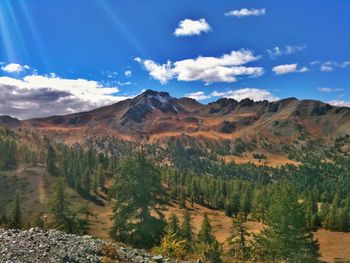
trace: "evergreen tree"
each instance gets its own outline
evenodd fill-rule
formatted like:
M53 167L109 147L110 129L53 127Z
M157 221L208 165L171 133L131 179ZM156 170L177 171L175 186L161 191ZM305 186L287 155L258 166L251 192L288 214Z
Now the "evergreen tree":
M57 175L56 158L56 154L55 150L51 144L48 144L47 149L46 166L47 170L51 175L55 176Z
M170 216L166 231L172 234L175 234L176 237L179 237L180 235L179 219L178 218L173 212Z
M57 229L62 230L69 233L86 234L89 228L89 222L88 217L93 215L90 211L87 206L84 205L75 212L71 209L71 205L69 201L65 190L66 184L64 178L60 177L56 180L54 188L54 196L51 202L50 207L50 212L52 216L52 226Z
M330 207L327 215L324 221L324 226L325 228L330 230L335 231L339 229L339 221L340 223L338 211L339 199L339 195L337 192L334 196L332 203Z
M184 214L183 222L181 226L181 235L182 239L186 240L188 242L192 242L193 240L193 234L191 222L191 218L190 214L188 210L186 210Z
M341 212L341 216L340 229L341 231L346 232L350 231L350 197L348 197L345 202L345 204L344 208L342 208Z
M250 193L247 189L247 191L245 191L241 200L241 210L244 214L245 220L250 212L251 208L251 202Z
M210 223L210 221L207 214L205 212L203 219L200 230L198 234L198 242L207 244L211 244L215 242L215 238L212 232L212 227Z
M236 217L238 213L240 210L240 195L238 193L234 193L232 197L232 205L231 210L232 208L232 214Z
M271 206L268 214L267 221L268 226L262 230L262 231L259 235L255 236L257 256L264 261L310 262L318 262L319 252L319 246L318 242L314 240L312 232L307 228L305 220L305 211L301 204L298 201L298 197L295 190L292 187L284 185L278 185L275 190L272 200Z
M269 201L268 194L266 190L259 190L255 192L255 193L252 206L252 211L253 217L259 221L262 221L262 223L265 223L266 216L268 209L269 205Z
M112 218L113 224L110 233L114 239L131 244L138 247L150 247L159 242L165 224L163 216L159 209L159 205L162 203L163 189L161 183L160 172L159 168L155 166L153 162L145 158L144 152L139 152L134 156L125 160L121 165L114 185L112 191L115 201Z
M20 203L20 195L19 191L17 191L15 197L13 204L12 210L10 215L9 224L9 228L20 229L22 226L22 217Z
M97 173L98 185L102 190L104 189L105 181L105 175L103 169L102 164L99 164L98 166Z
M231 234L227 241L228 241L229 246L228 251L228 256L236 260L248 260L250 257L250 246L248 242L247 238L249 235L244 225L244 215L240 212L237 217L232 219L232 227Z
M84 192L89 195L91 187L91 179L90 170L88 169L86 169L84 173L83 182L83 184Z

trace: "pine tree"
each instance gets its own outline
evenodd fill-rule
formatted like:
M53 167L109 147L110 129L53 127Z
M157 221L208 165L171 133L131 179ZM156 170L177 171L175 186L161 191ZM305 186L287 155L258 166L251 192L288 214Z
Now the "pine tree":
M249 235L244 225L244 215L240 212L237 217L232 219L232 227L231 234L227 241L228 241L229 246L228 251L228 256L236 260L248 260L250 257L250 246L248 241L247 238Z
M259 221L262 221L262 223L265 223L266 215L268 210L269 204L269 199L266 190L257 190L254 196L252 207L252 211L253 217Z
M56 158L56 154L55 150L51 144L49 144L47 148L46 166L46 167L48 171L51 175L55 176L57 175Z
M104 189L105 181L105 175L103 169L102 164L99 164L98 166L97 173L98 185L102 190Z
M251 206L251 204L250 193L247 191L245 191L241 200L241 210L244 214L245 220L250 212Z
M234 193L232 197L232 214L236 217L238 213L240 210L240 195L238 193Z
M13 207L10 215L9 224L9 228L20 229L22 226L22 217L20 203L20 195L19 191L17 191L15 197L13 204Z
M113 216L112 214L113 224L110 233L114 239L131 244L137 247L144 247L148 248L159 242L165 224L163 215L159 209L159 205L162 204L162 197L164 193L161 183L160 172L159 168L154 165L154 163L146 158L143 152L139 152L134 156L125 160L121 165L114 185L111 190L115 199L115 204L113 208Z
M191 222L191 218L190 214L188 210L186 210L184 214L183 222L181 226L181 237L188 242L192 242L193 240L193 234Z
M179 237L180 235L179 219L178 218L173 212L170 216L168 224L166 228L167 232L172 233L170 234L175 234L176 237Z
M83 178L83 184L84 192L89 195L91 187L91 183L90 170L87 168L84 173Z
M203 217L203 222L202 220L201 228L198 234L198 242L208 244L212 244L215 240L215 238L212 232L212 227L210 223L210 221L207 214L205 213Z
M89 221L88 217L93 215L85 204L82 207L75 211L71 210L71 205L69 201L65 190L66 184L64 178L60 177L56 181L54 188L54 196L50 204L50 212L52 216L52 226L57 229L62 230L69 233L86 234L89 228Z
M303 207L298 201L298 197L295 190L291 187L287 185L278 185L275 190L273 195L271 204L267 219L268 226L262 230L260 234L255 237L257 255L260 260L267 261L308 262L318 262L319 252L319 245L317 241L313 239L313 234L307 227L305 217L305 211Z
M334 231L339 230L339 223L340 221L338 215L339 196L339 195L337 192L334 196L332 203L330 207L327 215L324 221L324 227L327 229Z
M71 229L70 222L69 218L72 213L70 209L70 204L68 200L68 198L65 191L66 184L64 179L60 177L56 181L54 187L54 196L50 204L50 212L52 216L53 222L53 227L62 230L69 232L71 232Z
M345 202L345 206L341 209L341 215L340 230L344 232L346 232L350 231L350 197L348 197Z

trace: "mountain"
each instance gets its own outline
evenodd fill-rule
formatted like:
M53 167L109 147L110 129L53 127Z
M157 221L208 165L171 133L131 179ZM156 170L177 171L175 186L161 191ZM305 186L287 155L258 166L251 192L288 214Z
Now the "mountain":
M350 134L350 108L333 106L316 100L299 100L295 98L289 98L274 102L262 101L254 101L248 98L239 101L229 98L222 98L206 105L200 103L193 99L187 98L174 98L169 93L148 90L132 99L129 99L107 106L90 111L61 116L56 116L20 121L8 116L0 116L0 124L16 128L22 128L31 130L43 135L67 142L82 142L90 138L109 136L132 141L150 141L165 140L170 137L187 135L193 137L214 140L232 139L240 137L250 139L263 137L272 142L290 142L303 138L307 138L328 141L345 134Z

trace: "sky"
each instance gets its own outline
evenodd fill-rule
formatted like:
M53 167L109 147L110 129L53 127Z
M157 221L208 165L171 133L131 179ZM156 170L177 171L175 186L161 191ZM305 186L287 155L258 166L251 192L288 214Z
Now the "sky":
M339 106L350 106L350 0L267 0L247 1L154 0L145 1L123 0L0 0L0 115L5 114L23 119L85 111L135 96L147 89L166 91L176 97L192 97L205 104L225 96L239 100L246 98L274 101L288 97L295 97L299 99L315 99Z

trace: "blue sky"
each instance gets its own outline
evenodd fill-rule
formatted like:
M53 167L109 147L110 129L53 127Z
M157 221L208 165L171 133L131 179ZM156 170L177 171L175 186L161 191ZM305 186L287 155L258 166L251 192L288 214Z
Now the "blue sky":
M262 99L274 100L287 97L319 99L337 105L350 105L350 0L266 1L169 1L63 0L1 0L0 5L0 113L26 118L86 110L108 104L138 94L145 89L168 91L175 97L188 96L199 99L204 103L223 97Z

